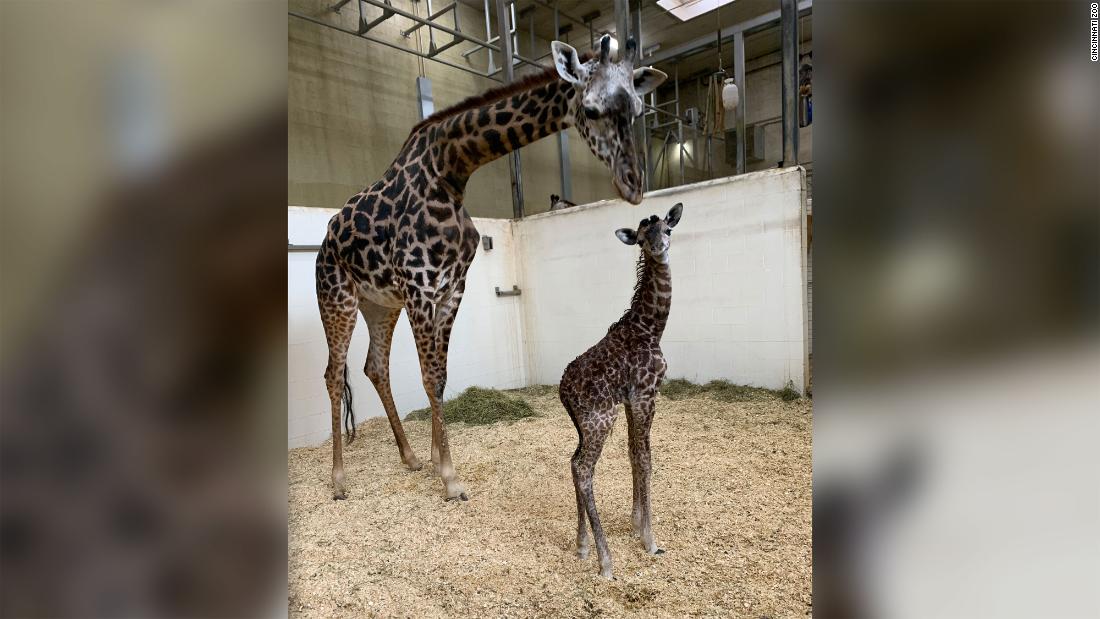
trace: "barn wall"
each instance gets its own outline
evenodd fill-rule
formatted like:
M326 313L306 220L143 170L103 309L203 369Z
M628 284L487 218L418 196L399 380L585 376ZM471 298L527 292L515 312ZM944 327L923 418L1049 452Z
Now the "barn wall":
M638 249L621 244L612 234L617 227L636 227L639 220L652 214L664 215L676 202L684 202L684 214L672 237L673 309L661 344L669 364L669 377L686 378L698 382L721 378L744 384L780 389L790 380L803 391L806 369L806 306L803 172L798 168L758 172L650 193L642 206L635 208L620 200L526 218L519 227L518 241L524 283L524 317L532 381L540 383L556 383L568 362L600 339L630 304Z
M509 290L516 281L512 224L508 220L478 219L476 224L482 236L492 236L494 248L488 252L481 246L468 274L466 292L451 339L448 383L444 397L450 398L472 385L512 388L527 385L525 359L522 350L519 297L495 297L494 286ZM323 377L327 362L327 346L317 307L314 279L315 252L292 252L288 256L288 439L290 447L319 444L329 437L331 429L329 401ZM410 326L404 311L395 329L390 365L392 390L396 406L401 415L428 405L420 376L419 363ZM363 372L369 341L366 325L359 316L348 358L357 420L385 414L374 388ZM326 224L337 209L291 207L288 212L288 237L292 244L317 244L324 236Z
M719 378L779 389L789 381L803 391L807 369L804 180L800 168L765 171L650 193L640 208L619 201L609 201L533 216L518 222L496 219L475 219L481 236L493 238L493 250L480 248L468 275L466 293L452 336L447 399L473 385L500 388L557 383L566 364L598 340L627 307L632 293L637 248L621 245L612 232L656 212L663 215L675 202L684 202L684 215L673 236L672 263L674 278L673 309L662 345L669 363L669 376L701 381ZM288 436L290 446L319 444L330 434L329 402L322 375L327 363L327 347L316 304L313 252L288 253ZM427 405L410 326L403 314L396 328L390 367L395 403L401 415ZM360 317L348 355L358 420L385 414L377 395L362 371L370 336ZM288 208L288 237L292 244L316 244L324 237L325 225L336 209ZM509 290L515 284L523 290L519 297L496 297L494 287Z

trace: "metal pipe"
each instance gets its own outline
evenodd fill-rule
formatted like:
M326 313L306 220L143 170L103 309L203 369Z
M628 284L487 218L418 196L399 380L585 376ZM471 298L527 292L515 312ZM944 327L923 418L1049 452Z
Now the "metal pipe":
M499 82L500 80L484 74L471 68L456 64L396 45L392 43L334 25L319 20L309 16L297 13L292 11L288 11L288 15L322 26L329 28L401 51L407 53L414 55L484 78Z
M493 40L489 38L491 34L491 29L489 5L489 0L484 0L484 11L486 36L487 40ZM494 71L494 67L493 54L491 49L488 49L488 55L487 74L491 75ZM463 57L467 59L471 53L472 54L480 48L475 48L467 53L463 53Z
M684 164L683 127L683 121L680 117L680 103L679 90L678 67L678 63L674 65L674 86L675 106L677 119L677 137L679 153L680 185L684 184L685 175Z
M795 0L780 0L781 17L782 65L783 150L783 166L787 167L797 165L799 144L798 111L798 95L797 91L798 75L798 13Z
M744 32L736 32L733 40L734 54L734 70L735 84L738 90L738 102L735 113L736 161L736 174L743 174L747 171L746 150L746 133L745 110L747 103L745 63L744 38Z
M513 79L513 60L512 39L509 35L509 26L506 0L495 0L497 20L498 35L503 45L503 55L504 61L502 65L503 74L505 83L511 83ZM519 151L514 151L508 154L512 188L513 213L515 219L523 219L524 211L522 187L522 177Z
M426 22L419 23L401 32L403 37L407 37L420 28L425 26L430 22L435 19L452 10L457 8L457 3L453 3L450 5L433 13L431 7L431 0L427 0L427 4L429 12ZM431 32L431 26L429 26L429 31Z
M512 57L520 56L516 52L518 49L518 23L516 19L515 6L514 0L506 4L508 4L511 16L510 27L509 31L512 36L512 51L513 49Z

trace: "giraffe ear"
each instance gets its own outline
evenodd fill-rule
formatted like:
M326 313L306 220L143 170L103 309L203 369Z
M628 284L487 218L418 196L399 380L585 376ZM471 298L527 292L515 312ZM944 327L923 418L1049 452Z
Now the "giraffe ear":
M560 77L568 82L575 84L583 83L584 69L580 61L576 49L569 45L560 41L553 41L551 44L551 50L554 61L555 67Z
M619 240L628 245L633 245L637 243L637 232L628 228L617 229L615 233Z
M669 212L666 216L665 219L666 224L671 228L675 227L678 223L682 214L682 210L683 206L682 203L677 203Z
M666 80L668 76L663 72L651 67L641 67L633 71L633 83L636 96L641 96L650 92Z

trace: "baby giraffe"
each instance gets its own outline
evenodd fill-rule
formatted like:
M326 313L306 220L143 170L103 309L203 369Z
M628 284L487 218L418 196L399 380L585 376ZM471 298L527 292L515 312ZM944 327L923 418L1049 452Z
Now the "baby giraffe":
M658 390L667 366L659 345L668 318L671 304L670 237L681 216L683 204L677 203L662 220L655 215L640 222L638 230L618 229L615 234L626 245L641 245L635 289L630 307L601 340L568 365L560 382L560 398L579 434L579 442L571 462L578 511L577 554L585 560L589 552L586 517L591 524L603 578L612 578L612 561L594 501L593 481L595 466L617 416L616 404L625 404L633 482L632 525L649 554L661 554L651 531L650 488L651 463L649 437Z

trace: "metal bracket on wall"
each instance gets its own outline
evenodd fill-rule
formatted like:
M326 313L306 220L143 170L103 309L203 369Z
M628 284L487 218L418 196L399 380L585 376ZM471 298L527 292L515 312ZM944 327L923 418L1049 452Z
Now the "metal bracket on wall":
M319 245L299 245L288 243L288 252L315 252L320 250L321 246Z
M358 35L363 35L395 15L394 11L384 8L382 14L375 19L368 22L363 12L363 7L361 2L356 2L359 6L360 16L358 31ZM387 6L391 5L390 0L384 0Z
M483 248L487 251L493 249L493 240L491 236L483 236L482 239Z
M496 296L500 297L513 296L517 296L521 295L521 290L514 284L511 291L501 291L500 287L495 287L495 292Z

